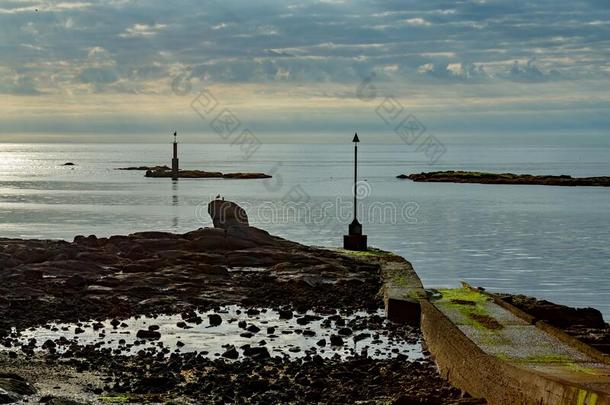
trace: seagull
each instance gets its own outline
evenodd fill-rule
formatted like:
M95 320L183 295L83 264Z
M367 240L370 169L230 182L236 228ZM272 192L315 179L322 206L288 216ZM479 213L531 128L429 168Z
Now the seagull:
M220 199L221 197L219 193L215 198L216 199Z

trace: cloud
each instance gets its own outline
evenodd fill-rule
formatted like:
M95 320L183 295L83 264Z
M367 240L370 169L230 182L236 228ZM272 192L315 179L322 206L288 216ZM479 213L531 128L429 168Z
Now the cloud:
M39 13L54 12L54 13L73 10L82 10L91 7L93 3L85 2L63 2L51 1L29 2L30 1L20 2L8 2L8 4L13 3L14 7L7 7L6 5L0 9L0 14L17 14L26 13L30 14L35 13ZM33 3L26 6L21 5L24 3Z
M556 105L576 95L585 101L587 94L610 88L609 46L610 24L604 16L609 8L608 0L580 0L568 3L551 0L480 1L468 0L457 2L418 0L362 0L357 2L305 0L297 3L278 0L251 3L244 0L214 0L205 8L199 0L156 1L102 0L61 1L57 0L7 0L0 2L0 23L2 30L0 73L1 97L31 95L25 100L74 97L68 108L81 109L83 96L92 102L106 95L163 97L173 95L171 84L177 76L190 80L193 92L203 86L220 85L229 99L230 88L247 89L254 94L269 94L287 89L283 99L264 101L282 114L291 96L316 105L323 99L340 106L352 102L358 85L374 71L378 94L408 94L407 102L415 108L425 105L428 112L447 99L462 100L470 97L478 108L510 100L515 109L531 110L531 105ZM593 102L586 105L592 115L607 106ZM536 87L536 93L523 97L523 88ZM237 104L259 103L254 97ZM302 90L323 87L313 93Z
M116 70L111 68L105 68L89 67L81 70L77 77L78 80L83 83L98 84L108 84L116 82L120 78Z
M416 17L418 18L412 18L404 20L404 21L407 25L418 26L427 26L431 25L431 23L422 18Z
M128 28L122 33L118 36L125 38L142 37L146 38L151 37L157 34L161 31L167 28L167 24L160 24L158 23L153 25L143 24L138 23Z
M12 93L22 95L39 95L43 93L37 89L34 79L28 76L21 76L18 77L12 90Z
M560 72L554 69L547 73L543 72L536 64L534 58L528 60L524 63L520 63L519 61L514 61L509 72L509 78L515 81L532 82L539 82L561 77L560 76Z
M490 78L483 65L466 62L458 62L454 63L437 64L427 63L422 65L417 68L417 72L421 75L442 79L457 81L478 81L488 79Z

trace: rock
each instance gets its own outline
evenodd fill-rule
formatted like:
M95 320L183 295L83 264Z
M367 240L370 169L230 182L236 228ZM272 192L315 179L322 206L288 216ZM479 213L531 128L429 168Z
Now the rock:
M353 333L351 329L347 327L342 327L344 328L341 328L336 332L340 335L345 336L349 336Z
M161 333L157 331L143 330L138 330L136 337L140 339L156 340L161 338Z
M257 359L263 359L270 358L270 356L269 352L267 348L263 346L258 346L260 347L248 347L244 349L244 355L248 357L251 357Z
M13 393L19 395L32 395L36 393L36 391L25 379L18 375L10 373L0 373L0 389L5 390L9 394Z
M345 343L344 342L341 336L333 334L333 335L330 336L330 341L332 346L341 346Z
M439 171L433 172L396 176L402 179L407 178L416 182L442 182L465 183L496 184L521 184L542 185L565 186L593 186L610 187L610 176L574 178L566 175L553 176L545 175L515 174L511 173L493 173L460 171Z
M293 318L293 314L292 311L288 310L279 310L279 318L288 320Z
M222 356L223 357L231 359L237 359L239 356L239 354L235 347L231 347L223 353Z
M9 392L1 388L0 389L0 404L12 404L17 403L21 400L22 396L12 392Z
M161 166L137 166L133 167L117 168L114 170L135 171L149 171L147 170L156 171L161 171L165 170L170 172L171 168L165 165Z
M210 202L208 206L208 212L212 219L215 228L228 229L234 227L240 228L249 226L248 217L244 209L235 203L230 201L218 200L218 199Z
M316 341L316 345L322 347L326 346L326 340L324 339L322 339L317 342Z
M220 325L222 322L222 318L220 315L216 314L209 314L208 317L210 325L210 326L214 327Z
M67 162L62 165L64 166L75 166L75 163L71 162Z
M250 332L254 333L258 333L260 330L261 329L256 326L251 324L245 329L248 330Z
M354 342L358 342L360 341L371 337L371 334L369 333L361 333L359 334L354 336Z
M304 330L302 333L302 335L308 337L312 337L316 335L316 332L311 330Z

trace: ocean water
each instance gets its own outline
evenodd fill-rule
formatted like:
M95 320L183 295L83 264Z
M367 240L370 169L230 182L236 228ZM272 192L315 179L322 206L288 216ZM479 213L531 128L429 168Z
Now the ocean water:
M584 176L610 175L610 143L575 139L565 142L518 143L503 139L494 141L470 139L446 144L447 152L433 164L423 152L404 144L360 144L359 216L372 246L396 252L411 261L426 287L457 286L461 280L493 290L527 294L569 305L596 307L610 320L610 188L417 183L394 178L398 174L434 170L467 170ZM125 166L170 164L170 144L0 144L0 237L73 239L78 234L105 236L151 230L183 232L212 224L206 211L209 200L219 194L246 207L251 224L288 239L320 246L340 246L351 217L353 147L349 145L265 144L249 157L235 144L180 144L181 167L225 172L260 171L275 175L269 180L184 179L177 181L145 178L143 172L113 170ZM70 160L77 166L61 166Z

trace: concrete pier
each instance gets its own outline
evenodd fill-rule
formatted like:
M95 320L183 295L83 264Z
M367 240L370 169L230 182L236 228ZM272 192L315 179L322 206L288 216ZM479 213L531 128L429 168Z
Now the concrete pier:
M476 397L485 398L489 404L584 405L610 405L610 357L557 329L511 306L493 295L466 285L462 288L437 290L426 293L418 276L409 262L391 253L371 250L350 254L371 256L380 264L383 284L381 292L388 318L396 322L415 324L420 322L426 345L444 377L457 387Z
M485 398L489 404L540 404L559 405L564 404L595 405L610 404L610 363L606 356L581 342L575 343L557 336L564 333L549 326L554 332L531 323L498 304L488 294L468 288L439 290L441 296L431 300L422 300L422 328L426 344L441 372L451 383L475 396Z

